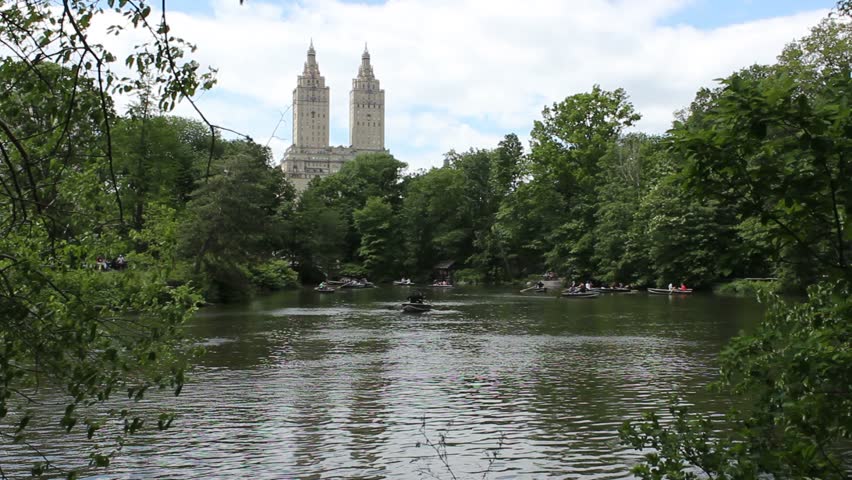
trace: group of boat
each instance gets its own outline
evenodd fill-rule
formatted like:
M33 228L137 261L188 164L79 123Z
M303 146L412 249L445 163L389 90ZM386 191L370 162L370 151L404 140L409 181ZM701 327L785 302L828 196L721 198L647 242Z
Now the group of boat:
M637 293L639 290L623 286L607 286L593 287L587 285L573 286L560 292L560 297L571 298L595 298L603 294L628 293ZM346 279L344 280L323 282L313 290L322 293L332 293L339 289L377 288L374 284L364 279ZM426 302L422 295L418 292L408 298L408 302L402 304L402 311L409 313L421 313L431 311L433 306ZM690 294L694 291L682 285L678 288L670 285L669 288L646 288L648 294L661 295L685 295ZM549 288L540 283L521 290L521 293L547 294ZM436 288L451 288L455 285L445 281L440 281L426 286ZM407 278L392 282L396 286L414 286L416 283Z
M622 286L607 286L593 287L587 284L585 285L573 286L564 290L559 294L563 297L572 298L595 298L601 294L632 293L639 293L638 289ZM646 290L649 294L662 295L683 295L690 294L694 291L683 286L679 288L670 286L668 289L658 288L647 288ZM519 291L522 293L546 294L549 290L540 283Z
M339 289L353 289L376 288L378 287L364 278L362 279L352 279L346 278L342 280L330 280L322 282L314 290L321 293L332 293Z

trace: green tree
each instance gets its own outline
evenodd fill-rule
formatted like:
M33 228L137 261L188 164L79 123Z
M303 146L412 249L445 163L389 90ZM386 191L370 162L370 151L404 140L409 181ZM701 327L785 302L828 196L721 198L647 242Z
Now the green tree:
M68 2L0 2L0 33L6 54L0 66L0 88L4 92L0 112L0 322L0 448L31 448L33 474L74 477L80 462L104 467L125 442L126 436L148 427L165 429L173 422L168 412L151 417L138 414L133 405L152 388L168 388L179 394L184 382L184 372L191 349L183 342L181 324L192 312L199 297L188 287L168 287L165 268L159 268L149 252L130 253L126 229L127 213L112 143L115 114L109 92L119 89L131 94L135 84L114 74L109 65L116 59L100 45L93 44L88 28L102 18L107 5L93 0ZM212 83L212 78L199 75L198 65L183 58L183 42L171 35L163 17L146 46L132 52L126 62L143 65L156 76L162 110L169 111L175 102ZM59 429L84 441L91 439L91 457L60 466L41 456L29 433L32 428L57 428L52 418L60 416ZM110 3L127 24L148 26L149 6L143 1ZM34 414L33 401L46 388L61 392L62 405L44 415ZM127 252L131 267L125 272L95 271L95 257L110 257ZM119 435L101 433L104 427L116 427ZM141 271L138 265L154 265Z
M721 378L716 386L722 392L737 399L737 407L722 424L675 403L670 410L674 421L665 421L654 414L639 423L624 424L621 440L637 449L653 449L633 471L644 479L695 478L698 470L712 478L848 478L848 470L835 455L847 447L852 436L852 345L848 230L849 194L848 181L850 65L842 59L849 55L849 27L830 20L815 27L810 36L787 47L777 66L740 72L723 81L723 89L708 96L700 113L675 124L672 136L676 150L688 160L684 176L690 190L736 210L742 218L738 232L779 242L778 261L795 265L798 282L820 277L824 280L809 287L807 301L800 302L767 296L767 315L755 334L735 338L722 354Z
M345 244L343 254L339 260L343 262L357 262L361 239L354 221L354 212L364 207L368 198L375 197L387 202L396 211L402 203L402 172L406 165L389 154L383 153L359 154L354 160L345 163L339 172L326 177L318 178L311 183L307 191L321 199L327 207L333 208L342 215L346 223L345 234Z
M187 205L186 219L181 225L180 250L186 258L192 259L192 271L203 285L208 299L227 301L246 297L251 291L250 266L269 260L284 245L283 236L286 226L280 214L281 203L287 198L287 184L280 169L268 166L269 152L256 144L241 142L230 142L226 147L223 162L214 166L221 170L195 192Z
M369 197L363 208L354 211L354 222L361 239L360 247L358 253L364 266L372 277L379 279L391 279L398 273L400 247L399 240L400 236L395 226L395 218L391 206L385 201L376 197Z
M466 204L468 198L462 173L454 168L445 167L433 169L408 181L399 221L400 227L405 233L405 266L412 272L429 272L436 263L442 260L457 259L466 252L470 252L472 243L470 210Z
M345 217L337 207L328 207L315 190L309 188L302 195L293 215L292 230L286 250L290 252L303 278L308 281L318 281L335 275L339 270L340 264L345 255L345 241L348 227Z
M828 268L849 277L849 237L846 227L852 200L848 186L852 123L849 107L850 81L849 52L851 48L849 23L830 20L820 24L809 37L790 46L781 57L782 62L764 76L736 74L723 81L724 88L701 116L676 123L671 135L680 154L689 161L687 181L694 191L736 207L743 217L758 219L770 232L777 251L793 264L794 281L800 285L814 280Z
M165 204L181 210L200 180L210 141L208 132L200 122L173 116L132 115L127 118L122 118L116 123L113 133L117 175L124 188L124 201L132 212L132 226L138 230L144 226L146 205L150 202Z
M625 423L621 430L621 440L637 449L653 450L631 471L642 479L682 479L699 478L694 471L701 471L710 478L729 479L760 478L767 475L777 478L805 478L846 479L848 475L838 453L847 447L852 434L852 337L852 305L848 281L812 286L806 302L796 304L778 297L766 298L769 308L764 322L755 334L736 338L722 353L721 379L714 387L724 394L741 399L743 405L731 413L723 423L705 416L693 414L684 404L674 403L670 410L674 421L665 421L655 413L648 414L639 424Z
M585 276L593 274L596 269L592 263L595 241L593 236L597 201L596 188L601 160L624 129L640 119L622 88L608 93L596 84L591 92L574 95L543 110L543 120L534 122L531 144L532 174L554 184L557 191L564 197L567 221L559 227L552 238L552 248L548 255L548 263L563 271Z

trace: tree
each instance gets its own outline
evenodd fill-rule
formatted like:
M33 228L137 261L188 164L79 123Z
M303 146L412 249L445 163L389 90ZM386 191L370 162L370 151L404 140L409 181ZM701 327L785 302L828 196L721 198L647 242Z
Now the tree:
M354 222L361 239L360 247L358 253L364 266L372 277L386 279L394 278L398 270L400 247L398 240L400 236L395 226L395 218L391 206L385 201L376 197L369 197L363 208L354 211Z
M0 84L4 99L0 108L0 442L4 451L12 443L33 447L33 474L76 476L72 465L61 467L40 456L28 433L33 425L44 425L47 419L30 413L33 399L47 386L62 391L64 403L58 410L63 430L82 439L93 439L91 463L103 467L128 435L152 425L165 430L171 423L170 415L148 418L136 414L132 404L152 388L169 388L179 394L184 382L184 370L191 351L182 341L180 324L192 313L198 298L190 287L168 287L164 268L160 268L148 252L130 253L126 230L127 213L113 149L112 136L115 118L110 93L118 89L129 94L137 87L132 79L116 76L109 67L116 58L100 45L92 44L88 29L107 9L104 1L0 2L0 33L7 56L0 67ZM168 112L177 102L212 84L212 77L199 73L197 63L183 59L184 43L169 32L163 11L158 24L151 24L151 8L144 0L135 2L107 2L126 24L142 27L150 33L150 41L133 52L125 61L132 68L138 66L153 75L161 109ZM152 265L150 269L103 273L93 268L96 256L112 256L127 252L132 265ZM121 435L104 436L99 431L106 426L116 426ZM116 410L101 408L107 400L119 404Z
M815 28L810 37L791 45L781 57L783 61L764 76L736 74L722 81L724 88L701 116L676 123L671 135L680 154L689 161L687 183L695 192L737 206L741 215L757 219L771 231L778 252L787 252L787 261L795 261L796 283L812 281L825 272L812 268L818 264L850 278L848 221L852 198L848 186L852 123L849 109L851 80L848 53L852 47L849 24L826 20ZM803 252L804 257L789 255L792 251Z
M737 399L737 407L722 424L707 417L690 413L684 405L674 402L670 410L673 420L666 423L654 413L639 423L626 423L621 431L622 441L638 449L654 449L632 471L644 479L696 478L696 470L711 478L848 478L848 472L836 455L852 440L852 305L850 293L848 214L850 205L847 157L850 150L850 65L842 59L849 55L849 27L830 20L817 25L810 36L787 47L777 66L735 74L723 81L723 88L709 97L700 112L677 123L672 133L675 149L689 161L683 176L691 190L734 208L743 219L740 231L753 230L758 222L779 243L778 260L796 265L798 282L821 280L807 288L807 301L799 302L763 294L768 304L766 318L754 334L736 337L722 353L720 376L715 388Z
M186 258L192 259L194 275L202 282L208 300L243 298L251 291L249 267L270 259L283 245L284 219L279 215L281 204L288 196L282 170L268 166L269 151L256 144L243 142L227 143L223 162L214 166L222 170L194 192L187 206L186 220L181 224L180 250Z
M533 174L554 183L556 190L564 197L567 216L572 219L560 225L551 250L548 254L548 263L563 271L586 276L593 274L596 267L591 263L595 242L593 237L595 208L597 203L596 188L597 179L600 168L599 162L624 129L640 119L627 99L627 94L622 88L608 93L595 84L591 92L570 96L560 103L544 108L542 121L536 121L532 130L531 153Z
M418 272L428 272L440 260L455 259L471 250L472 239L470 226L472 222L466 202L467 196L462 173L456 169L446 167L433 169L408 181L406 192L399 215L401 228L406 234L404 239L405 249L405 264L409 271Z
M341 261L346 262L356 262L361 243L361 239L354 222L354 212L364 207L369 197L375 197L387 202L394 210L398 209L402 201L402 183L401 174L406 165L389 154L381 153L359 154L354 160L345 163L340 171L332 175L314 180L306 192L316 196L329 208L333 208L342 215L346 223L345 234L345 245Z

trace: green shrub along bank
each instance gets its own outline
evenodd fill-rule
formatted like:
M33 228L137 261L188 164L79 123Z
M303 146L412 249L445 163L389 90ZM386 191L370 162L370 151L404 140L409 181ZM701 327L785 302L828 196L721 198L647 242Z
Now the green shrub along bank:
M722 295L749 297L755 298L761 292L770 292L779 293L783 290L780 282L776 281L752 280L744 279L740 279L716 285L713 289L715 293Z

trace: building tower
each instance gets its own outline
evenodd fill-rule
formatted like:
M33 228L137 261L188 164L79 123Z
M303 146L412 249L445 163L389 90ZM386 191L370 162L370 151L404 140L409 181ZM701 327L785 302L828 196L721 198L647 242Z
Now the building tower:
M357 78L352 80L352 89L350 93L350 144L352 148L359 150L384 150L384 123L385 105L384 90L380 89L379 81L375 78L370 61L370 56L365 43L365 49L362 55Z
M314 47L311 41L302 75L298 76L297 86L293 91L293 144L298 147L321 148L329 146L329 114L330 94L329 87L325 86L325 78L321 76L317 62Z

